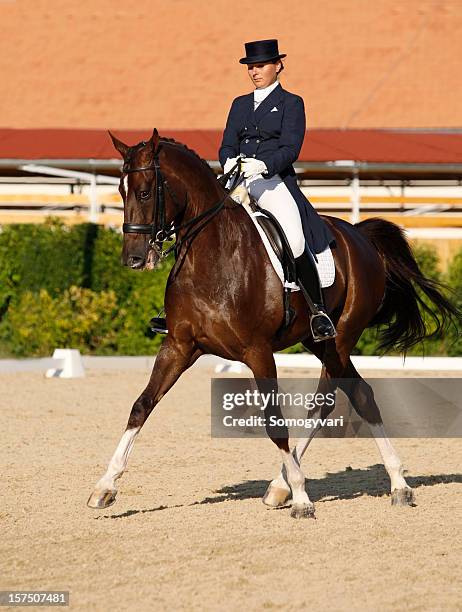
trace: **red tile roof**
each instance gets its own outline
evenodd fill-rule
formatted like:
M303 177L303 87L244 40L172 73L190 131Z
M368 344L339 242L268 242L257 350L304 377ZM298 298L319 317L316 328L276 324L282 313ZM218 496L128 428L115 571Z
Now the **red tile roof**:
M462 163L462 132L443 133L439 132L378 130L341 130L320 129L307 131L299 162L312 161L316 162L340 160L399 163ZM29 130L0 129L0 159L110 159L119 157L106 130L33 129ZM222 132L217 130L165 130L160 135L171 137L186 144L207 160L216 160L221 140ZM149 131L131 131L115 130L116 136L128 144L134 144L151 136Z

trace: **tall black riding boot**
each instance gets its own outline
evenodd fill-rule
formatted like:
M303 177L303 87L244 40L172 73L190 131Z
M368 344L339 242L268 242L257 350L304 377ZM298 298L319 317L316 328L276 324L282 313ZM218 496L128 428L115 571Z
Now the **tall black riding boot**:
M313 256L306 246L304 253L299 257L295 259L297 277L299 285L311 311L310 322L311 331L315 342L319 342L325 340L335 337L337 333L331 320L327 314L323 299L322 290L315 261Z

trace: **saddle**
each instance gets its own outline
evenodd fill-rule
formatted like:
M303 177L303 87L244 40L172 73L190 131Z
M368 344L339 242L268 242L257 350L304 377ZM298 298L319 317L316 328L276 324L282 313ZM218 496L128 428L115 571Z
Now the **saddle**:
M255 199L249 196L249 205L253 213L261 213L254 216L267 237L270 244L282 265L284 273L285 281L297 283L295 263L292 251L285 234L281 226L275 216L270 212L259 207Z
M243 185L241 185L233 190L231 197L240 203L247 203L254 214L254 217L264 232L270 244L281 264L283 270L284 280L284 294L283 298L284 310L284 318L276 336L280 336L294 321L296 314L290 304L290 295L291 291L288 285L297 283L297 278L295 262L293 254L284 232L276 217L270 212L259 207L256 200L251 196Z

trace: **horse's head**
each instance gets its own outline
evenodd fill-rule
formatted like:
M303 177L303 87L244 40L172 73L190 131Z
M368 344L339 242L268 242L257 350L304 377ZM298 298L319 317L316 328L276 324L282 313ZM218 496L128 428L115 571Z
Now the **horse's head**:
M122 156L124 161L119 189L124 205L124 213L122 263L136 270L147 269L153 269L160 260L162 241L162 233L174 220L166 209L164 186L165 181L160 169L159 158L160 148L160 136L155 128L149 141L143 141L134 146L126 145L109 132L115 147Z

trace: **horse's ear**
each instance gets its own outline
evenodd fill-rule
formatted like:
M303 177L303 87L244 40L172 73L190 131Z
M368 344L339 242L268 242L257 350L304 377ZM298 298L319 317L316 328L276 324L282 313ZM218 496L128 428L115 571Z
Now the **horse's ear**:
M129 148L129 146L125 144L114 136L111 132L111 131L107 130L112 140L113 144L116 149L124 159Z
M150 141L152 142L152 148L154 153L156 152L159 144L160 138L160 136L156 128L154 128L153 131Z

